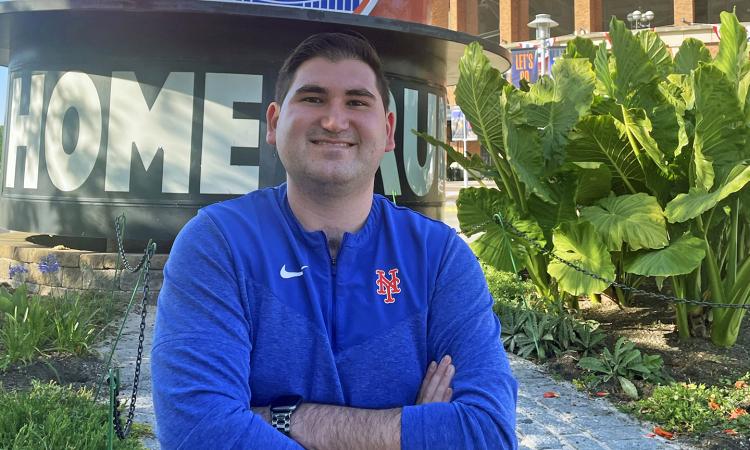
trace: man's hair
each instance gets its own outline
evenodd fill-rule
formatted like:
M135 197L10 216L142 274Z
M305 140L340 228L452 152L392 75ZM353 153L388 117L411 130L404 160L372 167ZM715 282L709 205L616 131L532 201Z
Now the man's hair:
M288 93L297 70L303 63L316 57L322 57L332 62L336 62L347 59L358 60L368 65L375 74L377 88L382 99L385 111L388 112L389 96L388 83L382 68L381 62L377 53L370 43L361 34L351 31L344 33L321 33L310 36L297 46L284 62L279 72L276 83L275 96L277 102L281 104Z

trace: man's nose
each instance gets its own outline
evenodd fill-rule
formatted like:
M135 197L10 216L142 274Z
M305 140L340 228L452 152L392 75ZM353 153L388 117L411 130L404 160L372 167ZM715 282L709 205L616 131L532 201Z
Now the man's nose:
M344 106L336 103L329 104L324 113L321 122L321 126L325 129L332 132L338 132L347 129L349 125L349 121L348 114Z

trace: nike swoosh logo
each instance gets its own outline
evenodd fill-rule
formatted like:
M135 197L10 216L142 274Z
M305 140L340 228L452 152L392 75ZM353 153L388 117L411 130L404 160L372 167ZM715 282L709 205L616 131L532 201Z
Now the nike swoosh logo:
M285 265L283 265L280 271L280 274L281 278L286 279L302 276L303 274L303 270L309 267L307 266L302 266L299 272L291 272L287 271Z

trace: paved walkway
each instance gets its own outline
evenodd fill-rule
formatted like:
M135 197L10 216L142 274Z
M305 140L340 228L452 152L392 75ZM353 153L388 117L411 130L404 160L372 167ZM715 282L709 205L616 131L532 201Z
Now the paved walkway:
M556 381L540 367L513 355L509 355L513 371L519 383L519 394L517 410L517 432L520 449L600 450L651 449L689 449L690 447L670 442L656 436L650 437L654 425L638 421L616 410L606 399L600 398L593 399L579 392L568 382ZM139 422L148 424L156 431L151 395L150 354L154 318L154 307L149 307L144 352L135 419ZM136 312L129 315L115 358L120 364L123 387L121 396L129 396L135 363L140 321L140 315ZM447 184L446 223L457 229L458 223L455 217L455 198L463 182L453 182ZM156 439L147 439L144 443L148 449L159 449ZM550 390L560 395L556 398L544 398L543 394ZM103 345L100 349L104 354L109 346Z

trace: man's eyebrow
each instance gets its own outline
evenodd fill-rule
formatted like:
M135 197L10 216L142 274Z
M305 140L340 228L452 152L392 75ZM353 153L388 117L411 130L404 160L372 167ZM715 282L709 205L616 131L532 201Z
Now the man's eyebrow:
M375 95L367 89L363 88L361 89L351 89L346 91L346 95L349 96L353 96L366 97L374 99Z
M321 86L308 84L302 86L295 91L295 95L298 94L305 94L312 93L323 94L327 94L327 90Z

